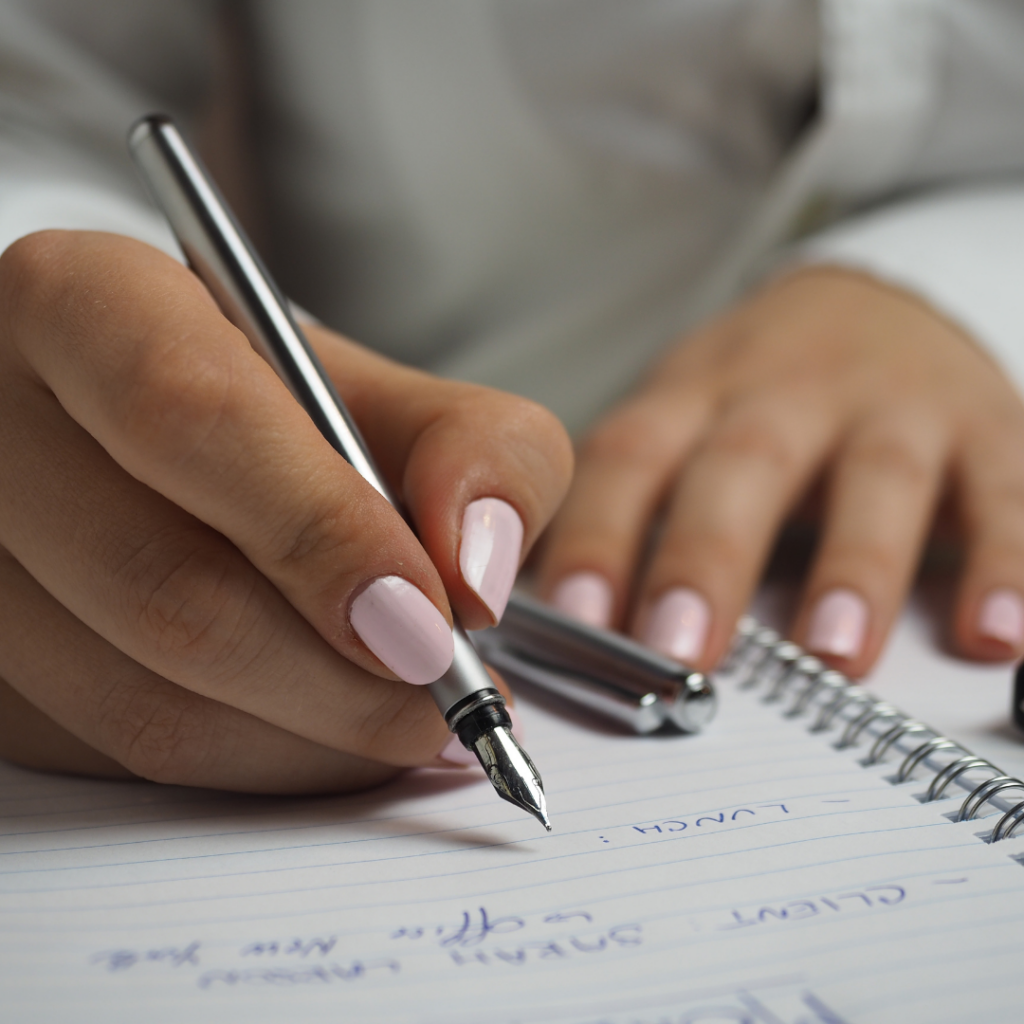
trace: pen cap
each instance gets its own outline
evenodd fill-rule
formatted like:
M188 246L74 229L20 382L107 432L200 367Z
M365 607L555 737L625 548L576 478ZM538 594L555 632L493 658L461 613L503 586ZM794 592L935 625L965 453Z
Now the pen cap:
M661 696L672 696L692 671L686 666L621 634L583 624L551 607L514 591L496 633L506 646L543 659L549 665L583 673L598 678L608 678L619 684L656 692Z
M500 625L493 630L496 639L509 651L548 669L562 672L637 698L652 694L656 696L664 714L675 724L686 731L697 731L710 721L717 709L714 689L708 679L677 661L650 649L623 635L583 624L518 592L513 592Z
M546 664L542 658L531 657L504 645L493 628L472 635L473 641L484 660L502 673L510 682L534 687L563 699L575 709L583 708L595 713L603 719L613 721L634 733L645 735L660 730L668 718L664 704L656 694L622 686L610 681Z

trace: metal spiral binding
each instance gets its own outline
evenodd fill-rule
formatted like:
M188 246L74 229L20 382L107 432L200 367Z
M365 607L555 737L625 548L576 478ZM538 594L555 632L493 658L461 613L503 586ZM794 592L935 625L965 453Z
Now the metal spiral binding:
M964 821L975 819L987 803L1003 812L988 838L991 843L1010 838L1024 821L1024 799L1014 803L1002 795L1013 789L1024 793L1024 781L1006 775L987 759L976 756L962 745L862 689L838 671L829 669L819 660L748 615L739 621L733 643L717 674L730 677L742 690L765 686L764 703L781 703L792 697L791 705L783 710L784 717L799 717L812 711L816 713L808 730L823 733L838 723L843 727L834 747L841 750L856 746L863 735L874 741L862 763L865 767L881 763L892 749L903 755L892 781L895 785L909 781L916 769L923 766L935 772L921 801L926 803L942 799L953 783L968 792L953 820ZM976 771L989 774L978 784L968 777ZM940 759L951 752L959 753L945 764Z

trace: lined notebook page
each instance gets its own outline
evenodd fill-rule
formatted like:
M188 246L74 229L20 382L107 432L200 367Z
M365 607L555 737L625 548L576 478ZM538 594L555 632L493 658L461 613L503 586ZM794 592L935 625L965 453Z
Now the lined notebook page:
M1024 925L1024 839L987 846L979 822L953 824L945 816L957 801L920 805L921 782L891 785L892 765L861 768L863 749L840 752L750 693L722 684L719 718L702 737L641 739L596 731L538 706L523 705L530 749L544 772L555 829L551 835L495 797L486 782L468 774L422 771L371 794L345 799L259 799L146 785L61 779L0 767L0 985L3 1022L233 1022L327 1021L660 1024L711 1021L822 1024L869 1022L1019 1021Z

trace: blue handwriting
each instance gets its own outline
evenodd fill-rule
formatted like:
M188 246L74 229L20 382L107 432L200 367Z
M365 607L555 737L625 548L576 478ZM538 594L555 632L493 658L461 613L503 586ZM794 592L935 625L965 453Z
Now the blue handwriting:
M201 944L197 940L184 947L169 947L138 951L122 949L99 952L91 956L89 962L93 964L102 964L111 972L124 971L142 962L160 962L169 964L173 967L180 967L186 964L198 967L199 961L197 954Z
M859 909L896 906L906 898L906 890L900 885L868 886L862 890L842 893L828 897L823 896L794 900L779 904L762 906L756 910L748 911L746 916L739 910L732 910L730 922L720 925L721 929L745 928L771 921L793 921L809 919L824 913L834 913L855 908Z
M648 825L636 825L630 826L634 831L643 835L673 833L681 833L690 829L696 829L742 821L741 815L758 816L758 812L778 811L787 816L790 812L785 804L771 804L769 805L757 805L753 808L739 808L732 811L724 811L713 814L704 814L688 820L681 818L668 820Z
M206 989L218 983L229 986L248 985L261 985L284 986L335 984L339 982L351 982L363 979L373 972L383 972L390 975L400 973L400 962L392 959L353 961L347 966L336 964L309 964L298 966L286 965L243 969L214 970L206 972L198 980L199 988Z

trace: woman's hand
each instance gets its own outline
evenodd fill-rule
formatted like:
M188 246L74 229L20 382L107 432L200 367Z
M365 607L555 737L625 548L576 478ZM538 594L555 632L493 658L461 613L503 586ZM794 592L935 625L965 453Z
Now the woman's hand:
M950 491L966 538L967 552L953 627L958 647L970 657L995 660L1021 655L1024 642L1024 405L998 367L960 331L913 297L853 272L829 268L802 269L764 289L669 352L642 388L597 426L583 444L574 486L551 531L541 568L541 590L559 606L590 621L628 627L643 640L703 669L720 659L784 520L818 479L824 484L825 504L820 543L792 629L794 639L854 676L870 669L903 602L940 499ZM665 513L646 568L639 569L655 516Z
M196 277L168 257L126 237L80 232L47 232L15 242L0 259L0 671L0 755L40 768L142 776L162 781L254 791L345 790L384 779L399 767L432 762L446 746L448 731L423 685L440 676L450 664L452 611L472 628L499 618L519 564L565 492L572 463L568 443L555 418L525 400L401 368L324 330L310 329L311 339L418 529L419 541L402 519L326 442L277 377L219 312Z

